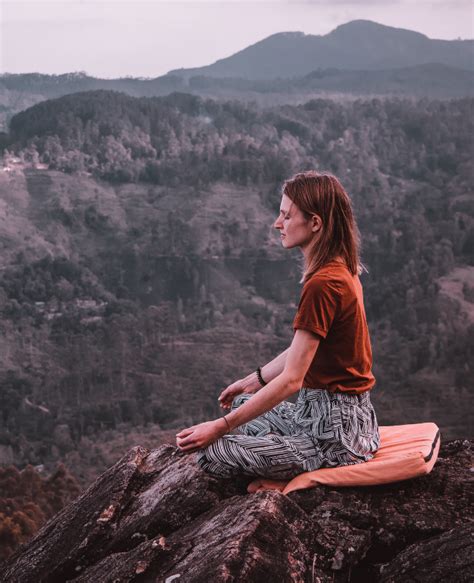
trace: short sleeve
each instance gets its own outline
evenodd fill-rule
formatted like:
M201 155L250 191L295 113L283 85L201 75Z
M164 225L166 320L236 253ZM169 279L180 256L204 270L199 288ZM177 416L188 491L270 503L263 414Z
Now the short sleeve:
M328 279L315 276L306 282L303 288L297 312L293 322L293 330L302 329L310 331L325 339L336 316L338 310L340 294L335 283Z

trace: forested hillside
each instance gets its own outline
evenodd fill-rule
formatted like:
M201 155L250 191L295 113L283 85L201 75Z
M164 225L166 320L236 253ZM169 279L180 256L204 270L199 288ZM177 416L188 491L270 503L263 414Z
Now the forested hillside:
M80 486L64 466L60 464L56 471L48 478L44 478L29 465L21 472L15 467L0 467L0 563L9 556L16 547L30 539L45 522L57 513L80 493Z
M85 482L106 464L104 450L125 435L156 428L178 428L219 414L216 400L221 388L285 347L291 338L291 322L299 292L297 254L281 249L271 227L279 201L281 182L295 171L311 168L330 171L339 177L353 199L363 239L364 287L378 383L373 395L380 421L393 424L429 420L437 421L446 437L467 437L472 430L472 370L474 338L474 205L472 195L472 100L356 100L344 104L318 98L301 105L266 108L234 102L217 102L179 93L162 98L133 98L119 93L101 91L76 94L39 104L12 118L5 159L9 171L0 173L2 269L0 278L2 407L1 444L16 463L67 461Z

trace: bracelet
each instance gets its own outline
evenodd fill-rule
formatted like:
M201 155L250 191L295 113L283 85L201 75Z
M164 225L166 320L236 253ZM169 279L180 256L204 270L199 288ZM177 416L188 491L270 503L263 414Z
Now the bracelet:
M229 433L231 430L231 428L229 423L227 419L226 420L226 416L223 416L223 418L225 421L227 425Z
M258 367L256 371L257 378L261 386L262 387L263 387L267 384L265 380L263 378L261 372L261 367Z

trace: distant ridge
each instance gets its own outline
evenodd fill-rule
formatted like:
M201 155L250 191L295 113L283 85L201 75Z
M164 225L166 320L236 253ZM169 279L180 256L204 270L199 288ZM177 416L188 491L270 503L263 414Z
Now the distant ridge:
M37 73L0 75L0 96L4 94L4 102L19 100L17 95L32 97L18 111L45 99L55 98L72 93L104 89L123 92L134 97L146 97L166 95L174 91L182 91L205 96L243 98L250 92L255 95L311 93L318 92L352 93L358 95L402 95L419 97L428 96L434 98L454 98L474 95L474 70L459 69L442 63L428 63L414 66L378 70L364 69L317 68L297 77L280 77L276 79L250 79L242 77L218 77L196 73L187 78L175 73L152 79L132 78L103 79L91 77L83 73L71 73L59 75L45 75Z
M358 20L341 25L325 36L306 35L301 32L284 32L275 34L227 58L205 67L175 70L156 78L134 78L102 79L91 77L82 72L57 75L45 75L38 73L14 74L0 74L0 133L7 130L11 118L17 113L39 102L72 93L102 89L122 92L135 97L164 96L176 91L190 93L215 99L255 100L264 107L285 103L296 103L318 96L337 99L341 96L402 96L418 98L447 99L469 97L474 95L474 40L433 40L417 32L385 26L370 21Z
M414 31L386 26L367 20L355 20L339 26L327 35L307 35L301 32L283 32L272 35L226 58L221 59L210 65L196 68L171 70L168 74L181 76L187 78L200 75L212 77L238 77L248 79L268 79L298 77L305 75L319 68L334 68L350 70L376 70L408 67L431 63L440 63L457 68L474 70L474 40L436 40Z

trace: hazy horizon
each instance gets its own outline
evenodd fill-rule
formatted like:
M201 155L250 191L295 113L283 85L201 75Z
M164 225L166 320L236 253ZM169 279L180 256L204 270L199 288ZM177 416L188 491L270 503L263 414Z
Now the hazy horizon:
M291 0L246 2L231 0L225 2L192 0L173 2L154 0L134 2L119 0L101 0L93 2L85 0L13 1L3 0L0 4L1 45L0 64L2 73L31 73L58 74L83 71L92 76L106 78L125 77L157 77L173 69L204 66L235 53L277 32L300 31L308 34L325 35L341 24L358 19L372 20L384 25L412 30L439 39L473 38L472 3L467 0L450 1L380 0L349 1L338 0L329 6L319 0L296 2Z

